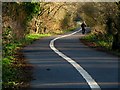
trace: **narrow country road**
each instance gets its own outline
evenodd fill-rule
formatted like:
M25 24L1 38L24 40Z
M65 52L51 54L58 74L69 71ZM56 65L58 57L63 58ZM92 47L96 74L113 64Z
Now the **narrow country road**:
M111 55L104 52L100 52L90 48L82 44L79 39L82 35L80 29L79 28L72 32L71 33L73 34L67 33L70 35L64 36L61 35L57 36L44 38L36 41L32 44L24 48L23 52L26 58L28 63L32 64L34 68L33 71L34 80L31 81L31 88L28 90L34 90L42 88L48 88L46 89L53 88L79 88L82 90L84 88L88 90L93 90L97 88L97 90L109 89L108 90L118 89L120 85L118 84L119 80L118 74L119 64L119 58L116 56Z

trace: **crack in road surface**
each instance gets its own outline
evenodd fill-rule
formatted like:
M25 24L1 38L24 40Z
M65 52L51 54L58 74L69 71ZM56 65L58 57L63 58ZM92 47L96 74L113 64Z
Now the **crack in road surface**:
M100 86L97 84L97 83L89 74L85 69L82 69L84 68L80 66L82 65L80 65L72 59L61 52L56 48L55 47L54 42L59 39L70 36L77 33L81 31L81 29L80 29L77 31L73 32L73 33L61 36L58 37L52 40L51 40L49 45L52 50L64 59L68 62L81 74L88 84L92 90L97 89L97 90L101 90Z

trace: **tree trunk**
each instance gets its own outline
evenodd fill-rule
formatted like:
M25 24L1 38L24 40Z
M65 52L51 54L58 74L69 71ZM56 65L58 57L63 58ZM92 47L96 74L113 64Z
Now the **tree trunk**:
M119 37L118 33L114 35L113 34L113 38L112 49L115 50L120 50L120 46L118 41L118 37Z

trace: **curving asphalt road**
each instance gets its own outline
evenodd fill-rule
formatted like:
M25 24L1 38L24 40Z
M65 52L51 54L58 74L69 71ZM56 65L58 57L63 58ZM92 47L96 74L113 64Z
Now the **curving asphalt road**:
M119 65L120 61L118 57L116 56L111 55L104 52L100 52L90 48L84 45L80 42L79 38L83 36L81 33L81 31L77 32L72 35L65 37L56 39L55 41L54 38L59 37L61 37L61 35L57 36L44 38L36 41L32 44L24 48L23 52L26 58L28 63L32 64L34 68L33 71L34 80L32 80L30 84L31 86L32 87L28 90L40 90L44 88L47 89L56 89L60 88L61 90L66 89L74 89L81 90L85 89L90 90L92 89L93 90L97 88L97 90L104 90L102 89L109 90L113 90L113 89L117 90L120 88L120 84L118 84L119 80ZM65 58L59 55L49 46L53 39L54 41L54 47L60 52L69 58L73 60L74 61L68 62L70 61L65 60ZM87 77L83 75L86 72L89 76ZM71 64L71 62L75 64L79 65L75 67L74 65ZM80 28L79 28L74 31L74 32L80 30ZM97 83L98 87L94 87ZM91 81L91 77L93 81L94 79L94 82ZM71 32L67 34L74 33L72 32ZM82 70L82 69L85 71L84 73ZM93 86L93 87L91 86L92 84Z

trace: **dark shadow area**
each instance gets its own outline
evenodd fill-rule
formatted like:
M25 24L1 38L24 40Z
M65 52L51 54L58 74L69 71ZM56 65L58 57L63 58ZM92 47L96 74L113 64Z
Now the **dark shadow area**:
M30 64L28 64L24 56L22 51L18 51L15 55L14 53L15 59L12 65L7 67L10 67L8 68L14 71L11 71L13 75L10 75L12 76L7 79L10 79L8 80L13 82L15 82L10 84L10 82L9 82L7 86L5 83L7 82L3 81L4 85L2 87L3 89L1 90L21 90L26 89L30 87L30 81L33 80L33 75L32 77L33 72L32 74L33 66ZM7 72L8 74L9 76L9 72ZM4 75L2 76L6 77ZM4 70L3 73L4 74Z

